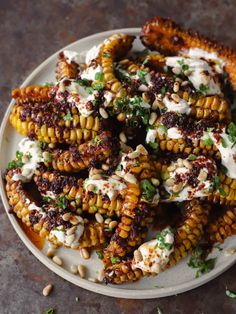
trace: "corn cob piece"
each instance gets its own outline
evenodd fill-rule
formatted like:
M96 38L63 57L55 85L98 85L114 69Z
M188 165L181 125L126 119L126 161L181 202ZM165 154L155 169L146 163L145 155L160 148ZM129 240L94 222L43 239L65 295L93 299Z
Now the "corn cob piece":
M64 211L54 206L56 205L51 206L50 204L42 208L37 206L29 194L25 191L21 181L14 181L13 178L14 174L20 172L19 168L14 170L9 171L6 176L6 188L7 194L11 208L16 214L19 219L29 227L30 227L42 237L52 242L56 245L59 246L63 244L51 231L64 228L65 232L73 227L77 230L81 222L82 221L77 218L80 217L71 212ZM84 225L84 231L78 243L70 243L69 241L64 244L67 247L75 248L90 247L95 247L100 246L107 241L109 232L105 231L105 225L92 222ZM62 215L70 213L70 220L64 220Z
M114 67L114 62L126 55L126 54L131 48L134 37L129 35L123 34L115 34L109 38L104 42L102 50L101 65L103 69L104 76L104 80L106 87L114 93L115 93L117 97L124 97L126 94L126 89L122 87L121 82L116 78L113 67Z
M16 98L17 103L36 102L47 102L51 100L52 98L51 94L50 96L50 92L52 89L52 87L45 86L41 86L37 85L38 86L30 86L14 89L12 92L12 96L15 100Z
M236 235L236 208L234 207L225 211L225 213L221 216L211 223L209 225L207 229L207 234L209 238L212 243L218 242L223 243L226 238L233 235Z
M190 251L197 246L202 237L204 233L204 228L208 221L210 206L201 204L198 200L192 200L194 201L186 202L184 209L184 214L181 222L177 228L174 239L174 251L171 253L169 261L164 267L164 270L170 267L175 265L182 259L187 256ZM149 273L145 272L138 268L134 268L133 261L124 261L122 262L105 268L105 276L104 280L106 283L119 284L126 282L139 280L143 276L151 275Z
M204 50L208 52L216 52L219 57L225 61L225 68L229 75L230 80L235 90L236 87L236 55L233 50L207 38L199 35L198 33L182 28L169 19L165 19L160 17L156 17L145 24L142 29L141 34L141 39L144 45L151 49L159 50L165 53L176 54L184 49L195 48L199 48Z
M64 78L74 79L78 77L80 71L79 66L76 62L72 61L70 64L62 51L58 57L58 61L56 67L56 79L59 81Z
M45 107L44 112L39 103L39 110L37 106L33 107L33 103L29 105L30 109L30 114L25 117L27 113L25 105L16 104L13 108L9 119L16 131L23 135L43 141L47 143L59 143L78 144L91 139L96 136L100 127L100 122L98 117L93 117L92 115L88 117L81 116L75 108L72 109L72 117L71 121L64 121L62 112L54 112L49 103L48 105L48 115ZM51 116L50 121L47 119L49 112Z
M192 161L187 158L183 159L179 158L177 161L170 164L169 160L162 160L154 161L155 167L159 175L159 179L162 180L162 187L165 186L165 190L168 190L169 196L169 201L178 201L178 193L182 193L186 189L188 197L190 198L200 197L204 198L213 203L219 203L223 205L232 205L236 204L236 179L229 178L226 174L223 174L221 170L217 170L216 166L213 160L204 156L200 156ZM180 173L178 173L178 169L181 169L188 168L187 182L182 175L183 183L179 178ZM204 191L204 185L210 181L212 185ZM206 169L208 169L208 173L204 173ZM195 184L191 188L191 182ZM198 193L202 191L203 193Z
M55 149L51 152L49 152L49 158L44 163L47 167L52 166L52 169L67 172L77 172L84 169L88 168L90 165L100 161L103 161L113 154L114 154L118 146L112 138L110 132L102 132L93 139L77 147L72 147L68 150Z

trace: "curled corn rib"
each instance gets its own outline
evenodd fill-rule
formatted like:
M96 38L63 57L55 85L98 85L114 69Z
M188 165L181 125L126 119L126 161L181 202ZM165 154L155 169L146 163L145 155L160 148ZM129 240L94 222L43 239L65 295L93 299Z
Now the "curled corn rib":
M235 90L236 87L236 55L233 50L207 38L199 35L199 34L183 28L179 26L169 19L159 17L155 17L144 25L141 32L141 40L145 46L151 49L159 50L165 52L165 53L176 54L184 49L195 48L199 48L204 50L208 52L216 52L219 57L225 61L225 68L229 75L230 80Z
M204 228L208 221L210 206L201 204L198 200L192 200L194 201L186 202L184 209L184 214L182 220L177 228L174 239L174 251L171 253L168 264L164 265L164 269L166 269L177 264L180 260L187 256L190 251L197 246L202 237L204 233ZM120 263L110 266L105 269L105 276L104 280L106 283L119 284L131 281L136 281L140 279L140 278L149 274L137 268L134 268L132 261L123 261Z
M212 243L218 242L223 243L226 238L228 237L236 234L236 207L229 208L231 209L226 210L224 214L215 220L215 221L211 222L207 228L207 234L209 238Z
M105 41L102 48L101 65L103 70L104 76L104 81L108 89L115 93L117 97L124 97L126 94L126 89L122 87L122 83L116 78L114 71L114 62L121 58L131 49L132 43L134 39L134 36L123 34L117 34L113 35Z
M62 245L63 243L59 241L57 237L49 232L62 226L67 230L74 226L78 226L78 224L64 221L62 217L65 212L54 206L48 205L43 207L42 211L39 211L40 207L37 206L30 195L25 190L21 181L14 181L12 176L20 170L18 169L8 171L6 178L6 190L10 205L12 209L16 214L18 218L22 220L23 223L30 227L42 237L52 242L58 246ZM105 230L105 226L106 225L92 222L85 224L83 233L76 248L89 247L95 247L103 245L107 241L109 233ZM71 212L71 219L77 219L77 216ZM67 247L72 247L69 243L64 245ZM57 225L55 225L55 219L56 217Z
M56 78L58 81L64 78L74 79L78 77L79 75L80 70L79 69L79 65L75 62L73 61L69 63L63 52L61 52L58 57L58 61L56 67Z
M26 112L24 106L20 104L16 104L13 108L9 119L12 125L16 130L19 133L25 136L49 143L58 143L79 144L83 142L94 138L97 134L100 127L100 122L98 117L91 116L87 117L82 116L77 113L73 114L71 121L65 121L59 111L55 116L57 120L56 123L51 123L54 121L47 121L46 118L45 112L41 111L37 112L37 111L33 109L28 116L25 117Z
M118 146L115 142L111 136L110 132L102 132L93 139L76 147L72 147L68 150L54 149L50 154L50 158L45 162L44 162L47 167L52 166L54 170L57 170L67 172L77 172L84 169L88 168L92 164L101 161L103 161L113 154L115 154L115 151Z
M50 92L52 89L52 87L35 85L37 86L30 86L19 88L14 89L12 92L12 96L15 100L16 98L17 103L34 102L45 102L50 101L52 97L51 98Z

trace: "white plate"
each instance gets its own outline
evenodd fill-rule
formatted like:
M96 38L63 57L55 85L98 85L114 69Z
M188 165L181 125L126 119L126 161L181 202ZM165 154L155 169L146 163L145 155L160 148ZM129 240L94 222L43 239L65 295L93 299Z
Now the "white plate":
M83 288L102 294L110 296L126 298L139 299L163 297L180 293L192 289L205 283L211 280L223 272L235 263L236 259L236 255L226 257L223 252L214 251L212 255L218 255L216 266L210 273L206 274L195 280L195 271L191 269L187 266L186 259L182 261L176 266L166 271L155 277L145 278L136 283L122 285L118 286L106 285L91 282L69 272L69 266L72 264L85 264L89 270L88 277L96 277L97 271L102 268L102 262L96 258L95 251L90 259L86 261L81 259L77 251L61 248L58 251L58 255L63 258L65 264L63 268L58 266L45 256L47 245L46 243L42 251L38 250L24 232L18 222L14 215L7 214L14 228L22 240L31 252L45 265L54 272L65 279ZM8 119L13 103L12 101L3 119L0 134L0 152L1 150L0 164L2 176L9 161L14 158L18 143L21 138L9 124ZM47 82L55 81L54 74L58 52L57 52L41 64L25 81L22 86ZM135 35L139 34L139 28L130 28L124 29L114 30L93 35L80 40L64 48L76 51L82 52L101 42L106 38L115 33L122 32ZM3 179L0 183L1 196L6 210L10 207L9 206L5 191ZM235 246L235 237L231 237L226 241L222 247L226 248ZM133 43L136 50L144 48L138 39Z

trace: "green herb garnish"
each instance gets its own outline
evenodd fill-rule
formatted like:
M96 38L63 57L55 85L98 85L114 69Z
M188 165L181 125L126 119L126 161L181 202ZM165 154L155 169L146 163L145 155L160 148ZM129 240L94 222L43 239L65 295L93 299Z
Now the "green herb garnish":
M167 91L166 85L165 87L164 85L161 89L161 95L164 97Z
M206 85L202 84L200 84L198 92L199 92L204 95L206 95L209 89L210 88Z
M225 196L226 198L226 193L223 189L221 185L221 184L220 180L218 176L214 176L213 181L213 183L209 190L211 191L209 192L213 192L216 188L224 198Z
M70 110L69 112L68 110L66 115L64 115L63 120L68 121L72 121L73 119L72 114L71 116Z
M228 170L225 166L221 164L220 167L220 169L223 174L227 174Z
M52 308L50 308L44 313L47 314L55 314L56 312L56 310Z
M228 134L228 138L231 143L233 143L233 146L232 144L231 148L235 145L236 141L236 126L232 121L228 126L227 130Z
M210 146L214 144L213 140L211 139L209 135L208 136L204 141L203 141L206 146Z
M48 203L53 200L52 199L52 198L48 196L44 196L43 199L43 201Z
M178 60L177 62L181 67L181 69L183 72L189 70L189 65L188 65L184 63L184 59L180 59L182 60Z
M218 244L213 247L217 249L220 251L224 250L222 249L224 248L220 247L220 244Z
M104 51L102 55L104 58L108 58L112 56L108 53L106 51L105 53Z
M93 95L94 89L91 87L86 87L85 89L87 93L91 95L92 93Z
M222 137L221 138L221 143L224 148L227 148L227 144L226 140Z
M167 134L168 130L168 129L164 124L160 124L158 127L158 129L159 129L161 133Z
M234 299L236 299L236 292L234 292L230 290L226 287L226 291L225 292L228 297Z
M197 157L193 154L190 154L188 157L189 160L191 161L196 160Z
M165 242L165 239L167 235L171 232L173 231L170 229L165 229L157 233L156 238L158 242L156 246L156 248L165 249L171 250L173 247L173 243L171 243Z
M44 85L45 87L49 87L54 86L54 83L52 82L45 82Z
M145 201L152 201L153 198L156 193L157 193L156 188L149 180L146 179L142 181L141 180L142 197Z
M103 259L103 255L102 251L96 251L96 253L98 257L98 258L102 260Z
M57 198L56 201L56 206L62 209L66 209L68 205L68 201L66 197L64 196Z
M104 74L101 72L97 72L95 75L95 80L102 81L103 81L104 77Z
M149 142L148 144L153 150L157 150L159 146L160 145L156 142Z
M86 87L90 85L89 80L85 79L82 79L78 80L75 82L81 86Z
M112 264L115 264L120 262L120 258L118 257L112 256L111 259Z
M19 161L13 160L9 162L7 168L8 170L15 169L19 167L22 167L23 166L23 162L21 161Z
M138 70L137 73L137 75L139 79L141 82L141 83L146 84L147 84L146 78L147 72L142 70Z
M190 259L188 263L188 266L192 268L198 269L195 276L197 278L204 274L209 272L214 268L216 260L216 258L206 259L207 256L206 251L199 247L198 247L192 251L192 254Z
M21 152L17 150L16 153L16 157L18 161L21 161L23 156L23 152L22 154Z
M102 90L104 87L105 86L104 83L100 82L102 83L93 83L92 85L93 89L98 90Z

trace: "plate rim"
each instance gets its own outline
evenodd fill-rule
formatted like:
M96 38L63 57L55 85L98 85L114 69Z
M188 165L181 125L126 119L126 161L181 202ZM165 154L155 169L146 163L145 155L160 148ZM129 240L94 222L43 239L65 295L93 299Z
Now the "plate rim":
M50 259L45 256L31 241L24 232L20 226L15 216L8 212L9 205L5 190L3 175L5 169L1 169L0 193L4 208L11 223L14 229L22 241L25 245L37 259L51 271L75 285L90 291L104 295L120 298L131 299L148 299L159 298L179 294L196 288L212 280L224 272L236 263L236 256L231 257L221 265L199 278L194 278L192 280L182 284L174 285L170 287L146 289L138 289L140 290L121 288L116 288L110 285L106 286L96 283L91 282L86 279L76 277L64 268L57 265ZM96 38L113 35L114 34L120 32L136 35L140 34L140 28L123 28L121 29L117 29L96 33L92 35L84 37L60 49L37 66L24 81L21 86L22 87L26 86L34 77L40 71L50 63L60 51L71 48L75 43L83 45L83 42L90 41ZM14 102L12 99L2 119L0 131L0 150L3 144L5 129L9 121L9 116Z

